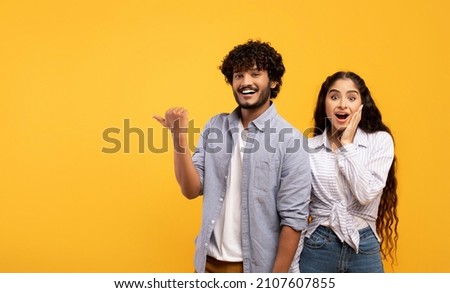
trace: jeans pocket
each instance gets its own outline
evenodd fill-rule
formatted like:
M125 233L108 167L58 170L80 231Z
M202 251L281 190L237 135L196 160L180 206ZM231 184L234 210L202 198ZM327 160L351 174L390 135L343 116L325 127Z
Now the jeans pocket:
M324 236L318 233L314 232L309 238L305 238L304 245L309 248L316 249L321 248L326 244L328 240L327 237Z
M359 248L359 252L362 254L367 254L365 255L372 254L378 254L380 251L380 244L372 231L370 234L366 235L360 239Z

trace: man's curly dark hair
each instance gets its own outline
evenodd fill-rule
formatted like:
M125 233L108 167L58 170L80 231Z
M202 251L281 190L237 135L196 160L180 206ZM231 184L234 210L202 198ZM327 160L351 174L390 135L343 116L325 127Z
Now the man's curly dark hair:
M282 83L282 76L284 75L285 69L281 55L268 43L259 41L249 40L247 43L235 46L233 50L229 52L227 56L223 59L222 64L219 68L224 75L227 83L232 84L234 72L252 69L256 64L257 70L267 70L270 81L278 82L275 88L271 89L271 99L276 98L280 90Z

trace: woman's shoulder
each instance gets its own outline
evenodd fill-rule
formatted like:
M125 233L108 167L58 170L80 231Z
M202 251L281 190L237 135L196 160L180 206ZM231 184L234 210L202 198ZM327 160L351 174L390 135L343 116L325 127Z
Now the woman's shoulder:
M367 141L368 145L376 146L377 145L387 148L393 147L394 143L392 135L386 131L375 131L377 132L370 133L366 133L364 132L367 138Z
M393 139L391 134L386 131L375 131L377 132L370 133L366 133L368 137L372 139L373 140L392 141Z

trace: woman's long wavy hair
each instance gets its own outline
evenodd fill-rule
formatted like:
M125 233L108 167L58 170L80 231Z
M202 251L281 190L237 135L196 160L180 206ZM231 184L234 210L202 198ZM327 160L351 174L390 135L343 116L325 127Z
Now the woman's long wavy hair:
M352 80L359 91L362 99L362 103L364 106L362 110L362 117L358 127L368 133L373 133L379 131L383 131L387 132L392 136L390 129L382 122L382 116L373 99L369 90L364 81L360 76L353 72L347 72L339 71L328 77L323 83L319 93L314 116L315 127L314 130L314 136L323 133L327 126L331 124L326 115L325 102L327 94L331 86L339 79L348 79ZM383 257L386 259L390 257L393 264L396 260L396 248L398 237L398 233L397 229L399 220L397 213L397 203L398 205L396 170L397 159L394 154L394 157L381 198L378 213L376 224L377 232L381 238L381 249Z

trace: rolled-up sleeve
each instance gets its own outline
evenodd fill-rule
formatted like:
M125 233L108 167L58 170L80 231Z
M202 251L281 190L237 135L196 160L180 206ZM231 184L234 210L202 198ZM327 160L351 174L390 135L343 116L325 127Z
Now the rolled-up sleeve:
M287 150L283 160L280 178L280 185L277 197L277 207L280 217L280 225L285 225L290 227L297 231L304 230L308 223L310 195L311 191L311 177L309 155L303 148L303 136L296 136L291 138L287 145Z

